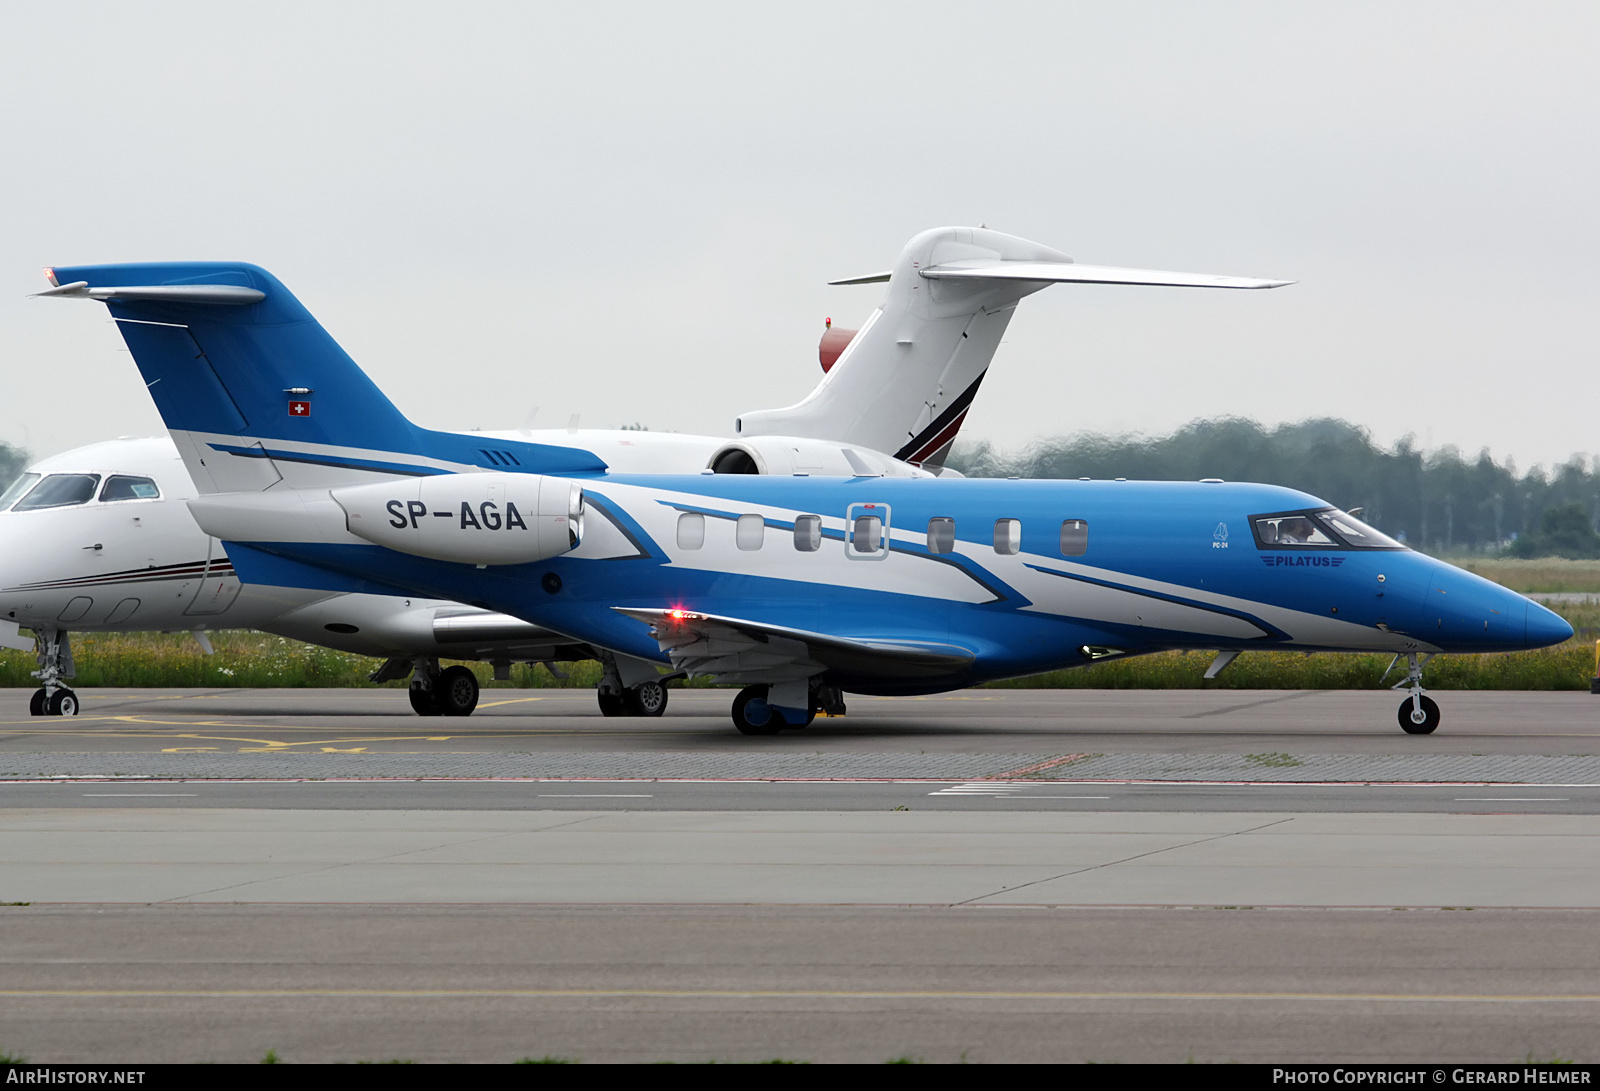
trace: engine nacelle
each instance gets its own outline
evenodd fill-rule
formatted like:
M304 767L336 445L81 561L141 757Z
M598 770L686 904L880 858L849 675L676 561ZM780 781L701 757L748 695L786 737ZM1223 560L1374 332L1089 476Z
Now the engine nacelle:
M330 490L332 498L344 511L349 532L372 543L410 555L480 565L505 565L531 563L566 553L577 546L582 536L582 489L576 481L528 474L447 474Z
M778 436L756 436L729 442L712 454L707 467L718 474L796 475L851 477L857 476L932 477L936 475L879 451L809 438Z

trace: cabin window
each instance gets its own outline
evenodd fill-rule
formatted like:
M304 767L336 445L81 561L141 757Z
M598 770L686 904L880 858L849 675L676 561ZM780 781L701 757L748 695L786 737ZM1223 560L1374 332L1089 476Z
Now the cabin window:
M100 481L100 474L51 474L41 481L12 509L17 512L78 505L84 504L93 498Z
M890 511L888 506L883 504L851 504L846 510L846 552L848 557L859 560L883 559L890 552Z
M927 548L930 553L941 554L953 552L955 540L955 520L949 517L934 517L929 520L927 531Z
M881 548L882 534L881 520L874 516L860 516L855 519L853 527L853 548L858 553L875 553Z
M98 497L101 502L141 499L155 499L160 497L159 489L151 478L120 475L114 475L108 478Z
M677 544L680 549L695 550L703 548L705 537L705 518L702 513L689 512L679 515L677 530Z
M995 522L994 533L994 548L996 553L1006 555L1014 555L1020 552L1021 542L1021 524L1019 519L1000 519Z
M821 532L821 517L816 515L801 515L796 519L794 529L794 542L796 550L806 552L813 552L820 549L822 537Z
M40 479L41 475L37 473L23 473L0 496L0 510L5 510L29 490Z
M1070 519L1062 522L1060 537L1060 550L1063 556L1071 557L1082 556L1087 552L1088 536L1087 521Z
M745 551L755 551L761 549L764 536L764 518L758 514L746 514L738 517L736 525L736 544L738 549Z

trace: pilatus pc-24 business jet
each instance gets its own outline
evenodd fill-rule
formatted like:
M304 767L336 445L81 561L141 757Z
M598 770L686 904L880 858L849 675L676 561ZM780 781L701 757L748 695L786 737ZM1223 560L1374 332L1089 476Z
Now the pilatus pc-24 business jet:
M190 505L201 527L222 541L244 581L345 592L427 595L509 614L599 649L744 686L732 707L738 729L765 735L842 706L842 693L920 694L1160 649L1359 651L1390 651L1410 661L1400 725L1417 734L1435 729L1440 712L1421 690L1421 666L1431 654L1532 648L1565 640L1572 630L1561 618L1498 586L1408 550L1314 496L1272 486L1218 483L975 481L798 466L787 475L617 473L592 452L514 439L496 442L421 429L405 419L274 277L247 264L202 263L57 268L58 292L106 301L201 493ZM1009 257L975 231L908 250L894 273L910 302L899 315L884 309L856 341L932 347L953 362L972 341L980 350L1018 298L1055 280L1169 278L1091 269L1081 277L1061 258ZM827 399L827 380L807 402Z
M241 584L224 547L196 526L185 504L195 493L170 438L94 444L32 465L0 500L0 554L8 560L0 600L0 645L30 647L17 626L35 629L43 684L30 703L35 714L74 714L78 699L61 681L73 676L70 631L193 630L202 643L208 627L250 627L387 659L373 680L411 676L410 699L418 714L470 715L479 696L476 678L465 667L440 668L439 658L488 660L502 676L513 662L599 658L604 666L598 702L606 715L660 715L668 694L653 663L577 642L515 617L458 602ZM615 473L866 474L919 477L939 473L1017 301L1053 280L1241 288L1272 287L1276 281L1073 265L1064 255L1034 243L982 229L947 228L923 233L908 244L893 272L835 281L844 284L888 281L887 297L861 331L830 328L819 347L824 383L798 406L743 416L737 439L631 431L557 430L473 433L486 467L511 465L498 443L522 440L598 455ZM936 250L946 260L960 252L1056 265L1043 280L952 300L931 320L925 313L925 287L914 274ZM286 390L288 416L309 417L314 390ZM112 298L103 290L58 283L47 295ZM163 298L200 301L192 286L176 285L155 293Z

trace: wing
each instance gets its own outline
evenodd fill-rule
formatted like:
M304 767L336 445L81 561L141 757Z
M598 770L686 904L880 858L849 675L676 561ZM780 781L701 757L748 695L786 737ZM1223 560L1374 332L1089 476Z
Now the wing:
M809 677L827 670L885 678L931 678L959 672L974 661L972 651L952 644L890 638L849 639L763 623L675 609L645 609L614 607L618 612L647 624L662 650L668 654L674 666L693 675L715 675L725 682L768 682Z

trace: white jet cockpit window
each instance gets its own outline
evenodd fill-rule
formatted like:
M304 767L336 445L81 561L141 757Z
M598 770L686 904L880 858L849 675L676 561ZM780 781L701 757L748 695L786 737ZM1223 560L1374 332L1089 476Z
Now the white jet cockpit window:
M949 517L934 517L929 520L927 532L927 548L930 553L941 554L953 552L955 542L955 520Z
M25 473L16 478L0 497L0 510L7 510L18 499L33 487L42 475L35 473Z
M821 532L821 517L816 515L801 515L796 519L794 527L794 542L796 550L806 552L814 552L820 549L822 537Z
M677 544L680 549L695 550L702 548L705 538L705 518L703 514L694 512L680 514L677 526Z
M745 514L738 517L736 525L736 544L738 549L745 551L756 551L761 549L764 537L764 518L758 514Z
M1020 552L1021 542L1021 524L1019 519L1000 519L995 522L994 533L994 549L996 553L1006 555L1014 555Z
M98 497L103 502L142 499L157 499L161 495L154 481L150 478L121 475L114 475L108 478Z
M18 512L78 505L84 504L93 498L101 479L98 474L53 474L44 478L16 504L13 510Z
M1060 534L1060 550L1063 556L1071 557L1082 556L1087 552L1088 538L1087 522L1083 520L1069 519L1062 522Z
M1326 522L1338 536L1354 549L1389 549L1400 550L1408 548L1376 530L1349 513L1336 509L1330 509L1318 513L1318 518Z

